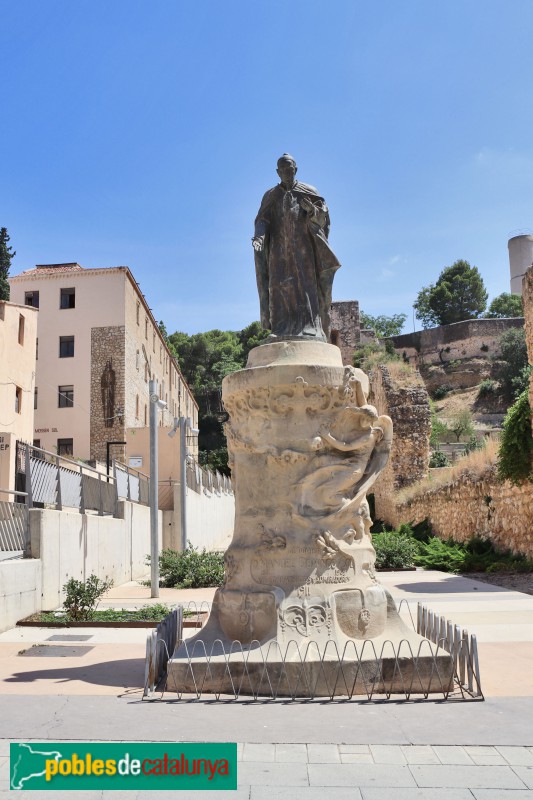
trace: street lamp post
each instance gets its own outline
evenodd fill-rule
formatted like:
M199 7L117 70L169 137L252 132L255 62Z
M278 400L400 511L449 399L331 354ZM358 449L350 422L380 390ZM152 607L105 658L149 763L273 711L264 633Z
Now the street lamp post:
M159 598L159 552L158 529L158 447L157 424L157 411L166 409L167 404L158 397L156 381L150 379L149 384L150 412L149 422L150 428L150 520L151 546L151 598Z
M187 477L186 473L187 467L187 459L188 453L186 440L187 428L194 434L199 434L199 429L193 427L190 417L181 417L174 419L174 426L169 435L172 436L179 430L180 442L180 519L181 545L183 551L187 549L187 517L186 513L187 491Z

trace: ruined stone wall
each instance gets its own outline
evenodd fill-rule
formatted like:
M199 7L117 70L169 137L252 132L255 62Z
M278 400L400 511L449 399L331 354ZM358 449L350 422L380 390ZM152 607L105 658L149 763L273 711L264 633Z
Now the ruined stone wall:
M91 373L90 422L90 458L104 462L106 461L106 442L111 441L125 441L124 409L125 405L125 326L91 327ZM109 361L114 372L114 400L111 412L105 410L102 393L102 379ZM114 446L110 456L124 460L124 447Z
M360 322L359 305L358 301L344 301L332 303L331 310L331 342L339 347L341 352L344 365L353 365L353 360L354 352L360 342Z
M371 391L370 402L375 405L380 414L386 414L391 417L394 426L392 452L387 466L374 486L375 506L375 518L388 521L395 516L395 504L394 495L397 490L420 480L427 475L429 462L429 440L431 428L429 398L420 374L410 366L403 364L392 364L388 366L380 366L374 370L371 376Z
M488 358L499 355L499 338L508 329L523 326L524 322L523 318L482 318L454 323L412 333L395 336L391 338L397 351L406 352L406 356L410 358L416 358L425 363L437 364L455 359L481 357ZM489 348L482 350L482 346Z
M523 318L507 318L505 319L482 319L468 320L413 333L391 337L396 352L419 369L430 392L442 385L463 389L477 386L484 379L498 379L501 362L500 337L506 330L523 327Z
M533 265L525 273L522 284L522 295L524 308L526 341L527 347L529 364L533 364ZM530 377L529 398L529 405L533 410L533 371ZM532 426L533 424L533 414L532 416Z
M525 484L517 488L508 482L500 483L497 478L495 465L490 465L480 474L465 473L451 483L423 493L397 505L387 521L395 527L404 522L420 522L428 518L434 533L444 540L450 538L459 542L467 541L474 536L490 539L498 550L509 550L533 559L533 484Z

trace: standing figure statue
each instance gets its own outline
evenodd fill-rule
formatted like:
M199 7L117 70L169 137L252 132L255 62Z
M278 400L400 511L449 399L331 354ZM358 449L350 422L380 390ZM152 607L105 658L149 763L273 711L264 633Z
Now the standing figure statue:
M314 187L295 180L297 168L294 158L285 153L277 162L277 172L282 182L265 193L255 221L253 242L262 327L271 330L272 338L285 339L301 338L328 341L329 335L331 297L334 274L340 265L328 242L330 221L327 205Z

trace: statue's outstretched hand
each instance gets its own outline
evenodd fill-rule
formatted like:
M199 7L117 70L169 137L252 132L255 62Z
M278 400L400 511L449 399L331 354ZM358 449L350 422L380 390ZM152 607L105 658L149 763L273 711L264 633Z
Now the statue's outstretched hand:
M263 251L264 245L264 236L254 236L252 239L252 243L253 247L256 252L260 252Z

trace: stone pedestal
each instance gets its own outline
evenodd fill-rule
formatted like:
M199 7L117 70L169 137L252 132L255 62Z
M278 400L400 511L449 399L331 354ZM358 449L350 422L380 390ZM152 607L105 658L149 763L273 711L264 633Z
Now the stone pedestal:
M399 677L391 646L382 658L376 659L386 641L404 642L402 656L407 656L409 647L416 653L422 639L402 624L392 600L376 579L370 530L371 521L365 495L387 462L392 440L392 422L367 403L368 379L361 370L343 366L338 347L324 343L298 340L261 345L250 352L247 367L223 379L223 401L230 418L226 428L236 503L235 529L232 542L225 555L225 585L216 592L210 618L202 631L178 649L169 665L169 686L192 691L201 683L204 691L231 691L232 680L243 680L242 693L255 691L265 674L265 658L269 675L278 676L278 695L294 694L294 680L309 679L319 694L328 695L336 682L335 694L346 694L344 674L354 674L355 692L364 692L367 679L376 680L376 668L382 677L388 672L392 688L401 691L410 671L425 682L424 690L442 691L442 675L435 676L432 659L403 667ZM371 639L374 646L357 649L367 668L357 671L356 648ZM445 684L450 679L447 656L442 663ZM202 667L205 651L210 657L208 666ZM343 665L339 681L339 662Z

